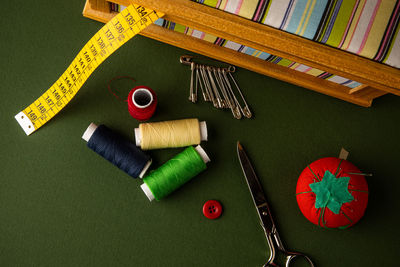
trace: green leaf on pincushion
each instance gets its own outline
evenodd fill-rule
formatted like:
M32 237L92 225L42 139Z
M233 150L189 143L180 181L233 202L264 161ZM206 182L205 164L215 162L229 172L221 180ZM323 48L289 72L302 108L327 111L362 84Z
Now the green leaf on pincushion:
M333 213L338 214L343 203L351 202L354 198L348 190L348 186L350 177L342 177L336 178L331 172L327 170L324 175L321 181L310 184L311 191L315 193L316 197L315 208L322 208L326 207L330 209Z

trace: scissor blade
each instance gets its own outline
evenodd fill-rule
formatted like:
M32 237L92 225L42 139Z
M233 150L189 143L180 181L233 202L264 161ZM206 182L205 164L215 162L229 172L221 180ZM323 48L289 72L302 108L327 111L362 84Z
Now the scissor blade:
M263 190L259 181L252 166L250 161L241 144L238 141L237 146L237 151L240 163L245 177L250 191L253 197L254 203L257 206L261 205L267 202L266 201L266 200Z
M239 160L251 194L255 206L258 212L259 216L264 228L267 232L271 232L274 228L274 224L269 209L262 187L257 177L250 161L241 144L237 141L237 151Z

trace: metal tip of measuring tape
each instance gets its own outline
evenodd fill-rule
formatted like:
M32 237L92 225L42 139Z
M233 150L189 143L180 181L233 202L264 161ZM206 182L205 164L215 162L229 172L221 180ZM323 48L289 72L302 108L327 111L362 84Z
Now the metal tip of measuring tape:
M29 119L24 112L20 111L16 116L15 114L15 118L20 125L23 130L25 131L26 135L30 135L32 133L36 130L33 124Z

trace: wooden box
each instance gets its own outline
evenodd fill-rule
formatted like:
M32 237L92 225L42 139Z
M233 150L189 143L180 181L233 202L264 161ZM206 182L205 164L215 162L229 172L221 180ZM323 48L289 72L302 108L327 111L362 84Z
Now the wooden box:
M141 32L142 35L191 51L272 77L359 105L367 107L371 105L374 98L390 93L400 96L400 69L395 68L360 56L303 38L229 13L187 0L112 0L113 3L126 6L133 2L140 5L165 13L164 19L177 23L262 51L312 67L359 82L360 86L351 88L282 66L199 39L156 25L151 25ZM110 10L110 3L105 0L87 0L83 13L87 17L103 22L107 22L118 13Z

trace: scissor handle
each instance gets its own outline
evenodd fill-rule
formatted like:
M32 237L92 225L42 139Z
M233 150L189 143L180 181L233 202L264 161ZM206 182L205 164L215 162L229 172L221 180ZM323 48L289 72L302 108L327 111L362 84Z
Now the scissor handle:
M285 267L289 267L292 260L297 257L301 257L305 258L310 265L310 267L315 267L315 266L311 259L306 255L299 252L291 252L287 251L284 247L277 231L275 227L273 227L273 231L269 232L265 231L265 235L270 249L270 256L267 262L263 265L264 267L273 266L280 266L274 262L274 261L276 254L276 249L277 249L282 253L286 255L286 262Z
M287 254L286 258L286 262L285 267L289 267L292 260L297 257L301 257L305 258L310 265L310 267L315 267L315 266L310 258L306 255L301 253L289 252L284 252ZM263 265L263 267L276 266L280 266L273 261L275 259L270 259L267 263Z
M295 252L286 252L287 255L286 260L286 267L289 267L290 263L293 259L297 257L301 257L305 258L310 265L310 267L314 267L314 265L311 259L306 255L301 253Z

